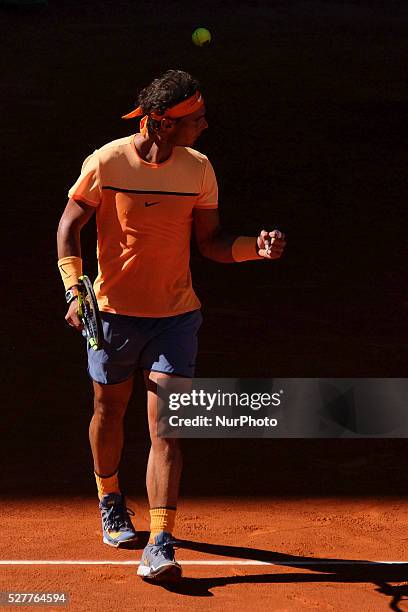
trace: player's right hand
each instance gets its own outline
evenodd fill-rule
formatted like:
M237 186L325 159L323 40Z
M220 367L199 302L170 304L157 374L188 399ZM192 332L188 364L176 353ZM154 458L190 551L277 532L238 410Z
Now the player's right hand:
M65 319L70 326L78 330L78 331L82 331L83 325L78 315L78 299L76 298L70 303Z

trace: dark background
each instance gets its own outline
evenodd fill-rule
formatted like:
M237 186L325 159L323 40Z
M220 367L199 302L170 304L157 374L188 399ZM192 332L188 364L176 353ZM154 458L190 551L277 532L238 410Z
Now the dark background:
M407 313L406 275L408 84L407 70L408 10L404 2L259 1L189 2L137 1L51 3L38 9L0 7L2 132L2 324L2 493L13 497L66 493L95 493L87 437L92 398L81 339L65 325L63 287L56 268L56 228L67 198L67 191L80 172L82 160L97 147L138 129L119 117L132 109L139 90L168 68L186 69L201 81L210 127L196 145L214 163L220 190L220 210L224 226L234 232L253 236L262 228L280 228L288 234L288 246L282 261L221 265L205 260L193 249L192 267L196 290L203 303L204 316L197 373L201 377L406 377ZM406 440L187 440L183 495L406 494ZM143 387L139 378L127 417L127 443L123 464L123 481L130 494L143 493L148 444ZM95 232L92 224L83 231L83 252L87 274L95 275ZM208 48L196 48L191 41L192 31L199 26L209 27L214 39Z

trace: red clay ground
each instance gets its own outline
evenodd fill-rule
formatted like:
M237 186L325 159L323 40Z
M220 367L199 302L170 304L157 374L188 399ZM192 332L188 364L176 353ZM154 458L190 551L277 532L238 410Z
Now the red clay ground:
M180 505L177 536L181 541L177 554L179 560L196 561L198 565L184 565L184 580L177 586L168 588L146 584L136 576L136 563L141 551L115 550L101 544L98 513L94 499L76 498L40 500L34 503L22 500L8 505L7 527L1 531L2 560L132 561L131 565L1 566L0 591L64 591L70 595L69 610L106 610L117 611L173 609L204 610L270 610L276 612L304 610L322 610L370 612L408 609L408 565L371 565L355 563L359 561L407 561L408 506L406 502L390 499L340 500L331 498L299 499L248 499L232 500L206 499L184 500ZM136 510L138 529L148 531L147 508L144 500L130 499L128 505ZM209 561L225 561L227 565L199 565ZM278 565L256 565L257 562L270 562ZM243 561L255 564L246 566L235 564Z

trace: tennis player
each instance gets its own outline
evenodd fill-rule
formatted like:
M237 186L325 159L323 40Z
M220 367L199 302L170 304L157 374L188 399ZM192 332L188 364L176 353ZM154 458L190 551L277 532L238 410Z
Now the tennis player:
M151 516L150 537L137 573L144 578L160 581L178 580L181 576L181 568L175 560L172 535L175 522L182 458L179 441L175 439L162 439L157 436L157 377L193 377L197 348L197 334L202 321L199 301L192 288L189 260L192 229L201 254L217 262L240 262L248 260L274 260L281 257L285 244L285 236L277 230L260 232L259 237L231 236L220 228L217 183L213 168L207 157L191 147L207 127L204 101L198 82L185 72L171 69L140 92L137 108L123 117L127 119L141 118L139 132L106 144L85 159L80 176L69 191L69 199L58 227L58 264L65 287L68 306L66 321L79 331L82 327L77 312L78 279L82 272L80 231L96 212L98 272L94 287L101 313L104 336L103 349L95 351L88 347L88 369L94 387L94 411L89 431L102 522L103 542L114 547L131 545L137 538L119 483L118 472L123 443L123 420L132 391L134 372L142 368L147 392L149 426L151 441L146 480Z

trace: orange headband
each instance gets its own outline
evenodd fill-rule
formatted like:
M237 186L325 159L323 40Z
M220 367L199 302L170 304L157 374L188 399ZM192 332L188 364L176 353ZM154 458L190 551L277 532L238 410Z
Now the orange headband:
M166 110L163 114L156 113L154 110L146 116L158 121L165 117L176 119L193 113L202 107L204 103L202 96L198 90L191 97ZM123 116L122 119L130 119L141 116L144 114L143 108L139 107L131 112Z

